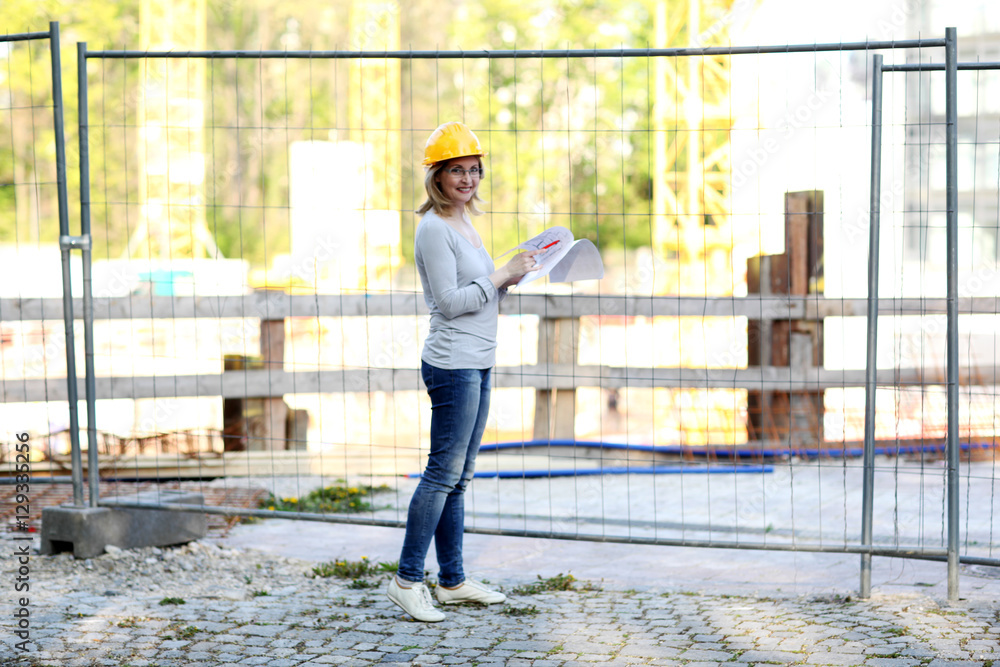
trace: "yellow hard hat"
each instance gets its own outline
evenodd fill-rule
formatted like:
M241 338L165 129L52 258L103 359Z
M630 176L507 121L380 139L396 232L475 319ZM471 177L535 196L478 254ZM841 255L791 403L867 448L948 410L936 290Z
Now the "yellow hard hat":
M442 161L460 157L475 156L485 157L487 154L482 148L478 138L467 126L459 122L449 122L441 125L431 134L426 143L424 165L432 165Z

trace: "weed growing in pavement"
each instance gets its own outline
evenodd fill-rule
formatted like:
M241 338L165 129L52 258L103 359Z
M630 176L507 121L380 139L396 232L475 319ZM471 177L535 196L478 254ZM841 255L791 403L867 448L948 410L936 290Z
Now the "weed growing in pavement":
M815 603L838 604L848 604L853 602L851 595L843 595L839 594L833 594L829 596L815 596L810 600Z
M500 611L501 614L512 617L533 616L538 614L541 612L533 605L528 605L530 606L522 607L504 606Z
M536 575L538 581L534 583L517 587L511 591L517 595L531 595L553 591L564 591L575 590L574 585L578 580L571 574L561 574L542 579L541 575ZM590 590L590 586L585 586L584 590Z
M357 589L377 587L374 583L362 582L365 578L380 574L395 573L398 568L398 562L383 562L373 563L367 557L363 557L358 561L339 560L326 562L312 568L312 578L328 578L333 577L354 580L348 587Z
M252 591L252 597L256 597L269 596L269 592L265 590L261 589L257 589L257 590Z
M274 511L318 513L334 513L339 514L371 511L376 508L368 501L373 495L392 490L387 485L373 486L348 486L344 480L337 480L336 484L312 491L302 498L294 497L279 497L269 494L261 503L260 507Z
M372 582L365 579L354 579L351 583L347 585L347 588L357 590L361 590L365 589L376 588L380 586L380 584L376 582Z
M164 638L168 640L172 639L176 640L181 639L186 640L192 638L202 630L193 625L183 626L179 623L175 623L166 628Z
M336 614L325 617L320 617L316 618L311 627L318 629L326 629L329 623L337 623L351 619L348 613L341 613L340 614Z
M166 597L161 599L159 603L161 606L170 605L177 605L186 604L186 602L183 598L175 597Z
M137 627L139 619L136 617L127 617L117 623L117 626L123 628L132 628Z
M399 567L399 562L397 559L396 561L386 562L378 562L378 570L383 573L390 574L397 574Z
M376 566L367 559L367 557L363 557L360 561L353 561L339 560L326 562L312 568L314 577L328 578L333 577L349 579L355 579L368 576L374 573Z

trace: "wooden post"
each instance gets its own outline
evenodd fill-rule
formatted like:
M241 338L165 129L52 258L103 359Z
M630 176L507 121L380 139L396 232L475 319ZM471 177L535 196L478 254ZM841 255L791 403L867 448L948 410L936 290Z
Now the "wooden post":
M533 434L534 440L575 439L575 389L537 389ZM539 322L538 345L538 364L577 364L580 332L579 320L574 318L562 318L552 319L542 317Z
M260 432L252 434L257 438L251 438L248 445L250 450L283 450L287 448L286 438L288 415L288 407L283 398L262 398L262 419ZM285 320L262 320L260 327L260 353L265 369L280 372L283 368L285 337Z
M790 192L785 195L785 228L786 252L779 255L748 258L748 293L762 295L823 295L823 193L819 191ZM823 391L790 386L788 391L748 391L748 440L776 445L819 446L823 443ZM801 370L823 366L823 323L814 321L761 319L748 321L748 366L790 367Z
M259 400L251 397L244 398L223 398L223 435L224 451L247 451L251 436L260 432L260 411ZM224 371L255 370L263 368L259 358L239 355L226 355L224 359Z

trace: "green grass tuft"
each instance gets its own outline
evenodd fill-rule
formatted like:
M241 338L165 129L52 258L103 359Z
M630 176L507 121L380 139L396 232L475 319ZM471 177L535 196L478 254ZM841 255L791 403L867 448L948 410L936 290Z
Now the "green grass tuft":
M574 583L578 580L571 574L565 574L560 574L544 579L540 575L536 575L538 580L537 582L513 589L513 593L519 595L531 595L553 591L563 591L574 590Z
M158 603L162 606L169 605L177 605L186 604L186 602L183 598L175 597L165 597Z
M371 511L376 508L368 501L373 495L392 490L387 485L373 486L348 486L344 480L337 480L336 484L312 491L302 498L294 497L277 497L270 493L261 503L260 508L277 511L344 514Z

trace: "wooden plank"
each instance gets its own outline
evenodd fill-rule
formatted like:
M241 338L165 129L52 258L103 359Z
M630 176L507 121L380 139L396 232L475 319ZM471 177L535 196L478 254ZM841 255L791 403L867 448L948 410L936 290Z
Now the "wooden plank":
M825 290L824 227L824 191L816 190L805 193L809 197L808 268L809 281L807 293L811 295L822 295Z
M514 294L501 305L502 315L536 315L555 318L603 315L641 317L747 317L761 320L778 319L817 320L829 317L865 317L867 312L867 298L824 298L820 296L797 297L785 295L734 297L717 297L558 295L518 295ZM337 317L426 316L427 310L419 294L397 293L390 295L282 295L264 298L252 295L229 297L124 297L95 299L95 320L142 319L242 318L275 319L286 317ZM62 322L62 299L0 299L0 322L20 322L46 320ZM946 298L917 299L883 299L879 301L879 315L937 317L946 314ZM1000 312L1000 297L965 297L957 300L960 314L995 314ZM74 299L74 318L82 319L82 300Z
M748 368L754 368L774 366L774 328L779 323L762 315L761 318L752 317L748 318L747 334L748 354ZM750 387L747 392L747 429L749 438L762 440L767 438L772 412L772 392ZM774 297L776 288L772 276L774 257L761 255L747 259L748 283L748 291L750 295L759 297L762 301Z
M494 387L506 388L576 389L580 387L633 388L661 387L801 391L865 386L865 371L777 367L701 369L697 368L627 368L623 366L542 365L498 367L494 370ZM423 390L418 369L374 369L280 372L262 370L232 371L221 374L144 377L100 377L95 380L97 399L193 397L222 397L233 398L277 396L299 394ZM0 385L0 395L5 403L67 400L66 379L61 377L46 379L4 379ZM944 369L883 369L878 372L877 383L882 386L942 385L945 381ZM1000 366L960 367L959 372L963 386L993 386L1000 375ZM82 377L78 381L79 396L83 401L84 383Z
M797 192L785 192L785 255L788 259L788 286L785 293L802 296L808 295L808 260L810 200L807 193Z

